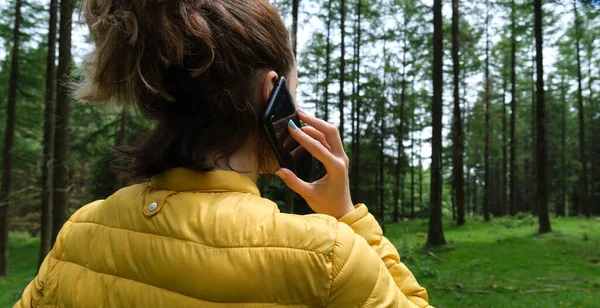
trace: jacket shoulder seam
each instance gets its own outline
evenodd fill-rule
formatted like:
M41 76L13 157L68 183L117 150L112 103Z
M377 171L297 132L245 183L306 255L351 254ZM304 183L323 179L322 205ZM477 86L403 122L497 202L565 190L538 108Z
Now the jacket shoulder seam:
M196 297L158 286L150 283L137 280L108 273L93 270L87 267L76 262L58 259L57 260L58 262L62 262L67 263L74 264L86 270L100 275L104 275L114 277L149 286L172 293L183 296L188 298L202 301L212 303L216 303L209 300ZM248 301L244 302L225 302L231 304L272 304L272 302L259 302ZM294 302L296 303L287 302L279 302L278 305L291 306L296 306L302 303Z
M294 250L325 255L330 254L330 253L314 250L295 247L270 245L268 246L217 246L181 238L168 236L161 234L128 229L120 227L110 226L96 222L86 221L81 221L77 222L71 222L74 224L89 224L98 225L107 228L120 230L129 232L161 237L174 240L186 242L202 246L219 249L265 249L272 248Z
M381 274L381 263L380 265L377 277L373 286L369 294L366 298L359 306L360 307L364 307L364 306L369 300L370 299L379 283Z
M336 224L336 234L335 238L330 255L331 270L330 271L330 281L331 281L328 294L327 301L326 303L329 303L331 297L331 293L333 288L334 280L333 274L334 266L333 259L335 255L336 244L337 244L339 236L339 225Z
M345 270L348 263L348 262L352 256L354 250L356 246L356 238L354 238L350 252L345 260L343 265L342 266L342 267L338 273L338 275L334 278L334 282L336 282L340 276Z

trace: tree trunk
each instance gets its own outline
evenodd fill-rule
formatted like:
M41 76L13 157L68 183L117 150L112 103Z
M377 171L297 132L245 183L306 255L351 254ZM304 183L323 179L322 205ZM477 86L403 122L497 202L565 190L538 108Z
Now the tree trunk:
M379 178L380 178L378 190L379 190L380 208L380 222L383 223L385 216L385 195L384 191L385 185L384 169L385 167L384 146L385 134L384 136L385 124L384 114L382 111L381 128L381 132L379 150L379 159L380 163L379 168Z
M2 167L2 182L0 188L0 230L1 234L0 239L0 277L4 277L8 276L9 240L8 217L11 204L12 180L12 170L13 148L15 129L16 103L19 75L19 63L21 12L22 0L16 0L15 9L15 19L13 31L13 42L11 58L11 64L8 99L6 113L6 127L4 141Z
M562 122L562 140L561 163L561 200L560 204L559 209L555 215L566 217L566 207L567 185L566 157L566 133L567 121L568 105L566 95L566 87L564 74L562 74L561 87L561 102L563 103Z
M470 168L469 170L467 166L465 173L465 216L468 216L472 214L472 210L470 206L469 206L472 199L472 192Z
M328 5L328 18L326 24L327 31L326 37L327 35L326 50L325 77L325 82L324 103L324 120L329 122L329 86L330 74L331 40L331 18L332 20L331 13L331 4L333 0L329 0Z
M589 185L591 189L589 190L588 203L588 211L591 215L595 213L598 214L598 211L596 211L596 201L595 178L595 163L594 142L589 142L590 146L588 147L590 160L590 178ZM588 92L589 90L588 99L588 106L594 106L593 98L594 96L592 84L592 55L593 47L588 47ZM594 118L595 110L591 109L590 114L589 124L591 128L589 131L594 132Z
M430 209L429 226L427 244L429 246L440 246L446 244L443 232L442 219L442 188L443 182L442 171L442 111L443 103L442 99L443 83L443 33L442 10L442 0L434 0L433 5L433 22L434 26L433 37L433 75L432 122L432 148L431 171L430 202Z
M475 175L473 177L473 194L472 207L473 215L477 215L478 213L477 207L478 201L478 190L477 177L477 173L475 173Z
M423 207L423 174L422 155L422 151L421 140L419 140L419 165L418 163L419 169L419 208L420 208L422 212Z
M404 177L403 168L403 154L404 156L403 139L404 135L403 128L405 119L404 118L404 112L406 97L406 50L407 46L406 37L406 33L404 38L402 70L401 81L400 107L399 110L399 121L396 138L397 140L397 158L395 174L395 187L394 196L395 204L394 221L397 222L398 218L398 202L399 188L400 184Z
M345 21L346 9L345 0L341 0L340 6L341 22L340 20L341 41L340 50L341 48L340 63L340 77L339 84L340 82L339 97L339 116L340 120L339 133L343 144L344 140L344 101L345 97L344 93L345 77Z
M292 40L294 56L298 55L297 54L297 43L298 23L298 22L299 0L292 0Z
M357 72L358 68L357 67L357 35L356 37L357 29L357 23L355 20L353 27L353 33L355 34L353 42L353 57L351 79L352 92L351 95L351 143L350 141L351 151L350 162L351 162L348 176L350 181L349 185L352 199L356 199L354 196L354 186L355 172L358 171L354 166L354 157L356 154L356 134L357 130L356 123L357 123L356 110L357 90L356 92Z
M537 119L536 114L536 95L535 70L536 60L534 51L532 45L532 54L531 63L532 67L531 74L532 93L531 126L532 148L531 179L528 184L531 185L530 205L530 209L533 215L537 215L538 210L537 197L537 153L537 138L536 123Z
M500 179L502 186L501 196L500 203L500 214L505 216L508 211L507 206L507 189L508 180L507 182L508 168L508 155L507 132L507 110L505 101L506 101L507 82L505 74L503 74L503 85L502 108L503 113L502 122L502 140L503 158L502 173Z
M370 196L374 194L375 204L375 209L372 214L378 221L380 209L380 203L378 191L379 183L379 175L377 171L378 171L379 165L379 157L377 154L375 157L375 178L374 193L370 193Z
M490 217L489 213L491 200L490 196L491 192L490 155L490 98L491 94L489 74L490 40L489 33L489 0L486 0L486 47L485 52L486 56L485 65L485 139L484 162L485 181L484 186L484 200L483 205L484 221L490 221Z
M284 195L284 202L286 206L290 213L296 213L295 205L295 201L294 192L290 188L286 186L284 189L285 190Z
M543 41L542 24L543 20L542 13L542 0L534 0L535 28L536 45L537 83L537 137L537 203L539 222L539 233L551 232L551 229L548 212L548 193L546 135L545 102L543 71Z
M299 0L292 0L292 32L291 37L293 48L294 57L297 55L297 42L298 22ZM296 203L294 192L290 189L286 187L284 199L286 203L293 213L298 213L297 202ZM329 66L327 65L327 71ZM329 45L329 38L328 43Z
M467 90L465 69L460 71L461 75L460 80L462 91L462 95L461 100L462 104L463 124L464 128L463 133L463 156L469 151L465 149L464 142L466 137L464 132L471 131L470 119L472 116L472 109L469 105L466 99L467 95ZM473 190L471 185L472 181L471 180L472 176L470 171L471 167L464 163L463 159L464 172L465 176L465 216L472 215L472 208L471 206Z
M585 143L586 139L585 134L585 120L583 99L582 92L582 75L581 70L580 47L580 35L581 31L580 18L578 15L577 2L574 0L573 5L575 21L576 43L577 74L578 82L578 101L579 133L579 146L580 162L582 167L580 175L580 204L579 209L586 217L590 217L589 201L588 196L588 185L587 162Z
M510 191L509 212L512 217L516 214L517 188L517 172L516 156L517 150L516 125L516 114L517 110L516 97L516 22L516 11L515 0L512 0L511 21L511 106L510 129Z
M459 80L460 69L459 48L459 0L452 0L452 47L454 94L453 127L453 187L456 204L457 225L461 226L465 224L465 216L464 205L465 201L464 188L463 159L463 134L461 114Z
M451 202L452 216L452 220L455 221L456 221L456 194L454 190L454 187L452 187L451 190Z
M415 180L414 178L415 176L414 156L415 147L414 134L414 121L413 124L411 124L413 132L411 134L411 152L410 165L409 163L411 170L411 216L413 219L416 217L415 212Z
M48 46L46 62L45 106L44 125L43 148L42 176L41 181L42 186L41 203L40 253L38 264L38 270L52 246L52 177L54 133L55 96L56 86L56 64L55 66L56 54L57 20L58 0L50 0L50 11L48 37Z
M380 204L380 211L379 215L381 224L383 225L385 217L385 195L384 191L385 183L385 176L384 172L385 164L384 148L385 140L385 133L386 129L385 116L387 96L386 94L387 68L388 63L387 56L386 41L384 41L383 50L384 67L383 78L383 98L381 98L380 119L380 128L379 151L379 179L380 177L378 189Z
M361 34L362 0L359 0L357 6L357 36L355 45L356 47L356 69L357 73L356 80L356 105L354 119L356 125L353 146L353 166L352 170L353 174L352 189L352 196L354 200L358 200L360 191L360 139L361 135L360 128L361 102L362 100L360 94L360 61L361 39Z
M69 176L67 162L69 113L70 105L70 97L67 84L70 79L72 18L73 8L73 0L62 0L60 4L59 50L59 61L57 71L57 97L56 102L55 125L54 159L53 172L53 207L52 242L54 243L59 232L66 220L69 184L68 179Z

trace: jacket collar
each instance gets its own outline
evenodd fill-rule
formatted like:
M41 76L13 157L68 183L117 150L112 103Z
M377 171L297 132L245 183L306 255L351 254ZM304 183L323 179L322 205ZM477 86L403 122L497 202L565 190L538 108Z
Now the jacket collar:
M152 187L160 190L183 191L227 192L228 191L248 193L260 196L260 192L256 185L251 179L244 175L233 171L218 170L207 172L201 172L183 168L174 168L165 171L158 175L152 177L151 182Z

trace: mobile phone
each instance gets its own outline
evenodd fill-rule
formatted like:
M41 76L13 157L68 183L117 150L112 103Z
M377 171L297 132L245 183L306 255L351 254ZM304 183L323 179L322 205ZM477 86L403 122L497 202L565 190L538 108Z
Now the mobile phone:
M295 105L284 77L280 77L277 81L270 95L263 118L263 125L273 152L279 162L280 166L288 169L293 172L302 180L308 181L311 173L313 162L313 158L311 154L300 146L296 140L289 134L288 126L289 120L293 120L298 127L302 127L297 113L297 109Z

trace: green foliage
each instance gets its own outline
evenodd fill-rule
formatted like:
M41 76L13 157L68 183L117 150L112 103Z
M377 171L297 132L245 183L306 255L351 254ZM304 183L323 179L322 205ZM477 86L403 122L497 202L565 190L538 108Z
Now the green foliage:
M118 182L118 177L111 168L111 163L115 157L108 151L96 161L91 168L90 181L87 187L89 191L90 201L102 199L105 199L116 191Z

